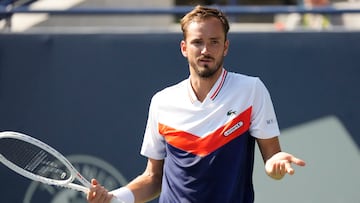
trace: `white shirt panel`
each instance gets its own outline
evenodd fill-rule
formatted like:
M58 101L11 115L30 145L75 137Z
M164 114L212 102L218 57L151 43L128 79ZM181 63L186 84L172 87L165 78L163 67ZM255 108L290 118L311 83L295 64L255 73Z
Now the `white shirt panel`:
M166 157L165 146L165 141L162 135L159 135L158 124L161 123L176 129L187 132L200 137L203 137L219 128L228 122L233 118L228 112L233 112L238 115L250 107L252 107L250 133L255 137L265 139L279 135L279 131L271 99L269 94L266 88L259 78L233 73L228 73L217 95L212 99L214 94L221 83L222 77L220 77L204 101L201 103L193 98L192 88L188 88L191 80L187 79L173 86L167 88L154 95L150 105L148 121L141 150L141 154L148 157L156 159L162 159ZM226 74L224 70L222 74Z

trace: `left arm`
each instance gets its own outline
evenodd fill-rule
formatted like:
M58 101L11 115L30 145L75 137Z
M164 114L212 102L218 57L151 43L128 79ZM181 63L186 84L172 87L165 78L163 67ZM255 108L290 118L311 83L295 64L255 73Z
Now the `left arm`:
M285 152L281 152L281 150L278 137L272 137L274 138L266 139L257 139L257 142L265 164L265 170L267 174L268 175L274 179L279 180L283 178L286 173L290 174L290 175L294 174L294 170L291 166L292 163L301 166L305 166L305 162L303 160L299 159L294 156L290 154Z

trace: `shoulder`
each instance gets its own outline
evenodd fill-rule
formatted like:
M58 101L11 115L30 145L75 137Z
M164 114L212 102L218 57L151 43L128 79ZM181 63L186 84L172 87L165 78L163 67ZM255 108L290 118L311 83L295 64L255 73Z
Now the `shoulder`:
M183 80L173 85L166 87L163 89L155 93L152 99L154 101L166 101L172 98L175 98L187 92L187 87L188 79Z
M239 85L244 86L244 85L252 87L258 85L260 83L262 83L261 79L259 77L247 75L239 73L233 72L228 72L227 77L229 82L231 83L235 83Z

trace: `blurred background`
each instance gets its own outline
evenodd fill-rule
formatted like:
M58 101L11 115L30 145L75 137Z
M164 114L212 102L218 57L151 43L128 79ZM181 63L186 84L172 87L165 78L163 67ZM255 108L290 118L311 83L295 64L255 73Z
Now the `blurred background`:
M292 177L287 176L281 181L273 181L265 175L263 164L257 149L254 172L255 202L359 203L360 199L360 154L359 150L360 142L360 92L358 88L360 84L360 2L355 0L241 0L197 1L81 0L0 0L0 131L11 130L25 133L42 140L60 151L88 178L98 178L109 190L122 186L142 172L147 160L139 154L146 122L148 108L152 95L165 87L176 83L188 77L187 61L181 54L179 44L183 36L178 23L180 18L198 4L218 7L227 14L231 22L230 35L230 51L225 60L225 68L232 71L260 77L271 93L282 134L280 138L284 150L292 153L308 161L305 168L296 167L296 174ZM28 181L0 164L0 177L3 182L1 189L2 202L11 203L86 203L83 194Z
M223 9L230 16L233 31L279 31L304 29L309 30L360 30L360 16L359 12L360 4L359 0L181 0L158 0L152 1L130 0L106 0L102 1L92 0L0 0L2 15L1 28L6 31L17 32L105 32L154 31L178 31L177 23L180 17L194 5L200 4L227 7Z

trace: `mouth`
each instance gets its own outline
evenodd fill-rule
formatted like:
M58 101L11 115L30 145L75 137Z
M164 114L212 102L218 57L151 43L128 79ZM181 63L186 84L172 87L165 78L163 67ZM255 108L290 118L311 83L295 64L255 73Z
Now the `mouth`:
M214 60L210 57L203 57L199 59L199 62L205 63L209 63L213 61Z

